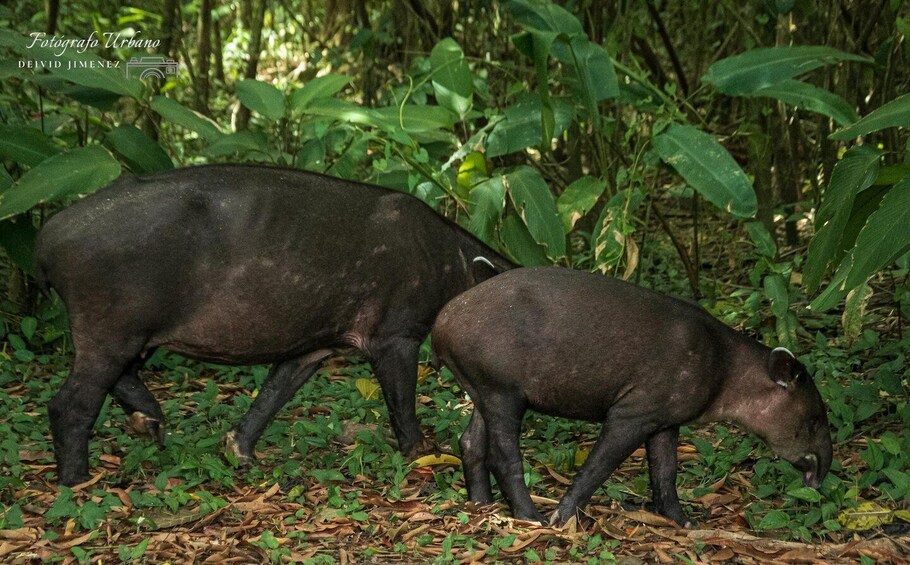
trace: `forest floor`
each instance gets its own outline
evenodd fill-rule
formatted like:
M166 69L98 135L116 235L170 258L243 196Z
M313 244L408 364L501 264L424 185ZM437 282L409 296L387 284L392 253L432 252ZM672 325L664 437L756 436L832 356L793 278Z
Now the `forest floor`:
M126 435L121 408L109 402L102 411L90 449L93 479L71 490L57 487L46 418L46 404L67 373L69 356L60 354L30 356L6 347L0 357L0 444L3 517L0 526L0 561L5 563L48 562L307 562L540 561L606 563L740 562L757 563L910 562L910 538L900 521L858 532L841 529L833 518L843 505L800 494L798 475L787 463L773 462L759 440L723 426L683 430L680 452L680 495L697 528L685 530L647 511L623 510L617 500L639 504L648 495L643 449L636 452L596 495L585 519L559 529L513 520L502 503L480 508L467 501L458 465L414 466L393 450L385 408L367 365L340 358L331 360L279 416L260 441L259 464L246 472L233 469L222 453L221 437L246 409L266 368L226 368L190 362L169 354L154 356L143 376L165 411L169 429L164 448ZM535 501L545 515L552 511L597 434L597 426L529 414L523 440L527 477ZM471 410L449 375L422 366L418 416L442 447L452 450ZM835 447L841 477L853 483L864 461L855 455L866 442L861 431ZM855 498L882 494L872 486L850 493ZM896 425L886 418L876 422L877 434ZM835 499L840 481L826 488Z

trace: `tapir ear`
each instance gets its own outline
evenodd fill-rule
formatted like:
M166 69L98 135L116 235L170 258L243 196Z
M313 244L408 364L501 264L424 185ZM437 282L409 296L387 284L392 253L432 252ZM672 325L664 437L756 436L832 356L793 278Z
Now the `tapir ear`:
M490 260L482 256L476 256L472 262L472 274L475 284L478 284L498 274L499 272Z
M788 388L794 384L798 376L798 362L792 352L783 347L777 347L770 354L768 362L769 375L778 385L784 388Z

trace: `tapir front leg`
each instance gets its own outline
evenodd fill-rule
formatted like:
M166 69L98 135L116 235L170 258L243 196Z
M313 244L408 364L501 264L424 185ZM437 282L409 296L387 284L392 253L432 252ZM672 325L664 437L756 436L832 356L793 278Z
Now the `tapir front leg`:
M255 446L265 429L275 416L293 397L302 385L312 376L325 358L332 354L332 350L325 349L312 352L296 359L273 365L252 405L236 426L225 437L226 446L237 458L239 463L244 466L252 464L255 459Z
M653 511L675 521L682 526L690 528L691 524L687 519L680 505L676 487L677 465L677 448L679 431L678 427L672 427L655 433L647 439L646 446L653 505Z
M425 438L419 426L416 415L417 358L420 342L415 340L403 338L392 338L377 346L373 352L371 361L384 396L392 426L398 441L399 449L406 458L432 451L434 445Z
M640 422L611 413L604 425L599 436L588 457L566 494L561 500L551 521L560 525L565 523L588 503L593 494L625 459L649 437L653 430Z

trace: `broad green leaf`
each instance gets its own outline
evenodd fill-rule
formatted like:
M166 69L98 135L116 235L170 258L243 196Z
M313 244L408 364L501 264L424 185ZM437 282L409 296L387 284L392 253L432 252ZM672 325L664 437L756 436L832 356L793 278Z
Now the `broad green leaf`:
M846 296L847 291L842 289L842 285L846 278L852 258L848 254L841 262L830 283L809 305L809 309L816 312L824 312L832 308L840 302Z
M307 104L303 111L305 114L322 116L338 120L344 122L375 127L379 125L380 119L371 108L365 108L346 101L333 98L318 98Z
M407 104L403 106L382 107L374 109L374 113L381 119L380 125L386 128L390 127L395 128L399 127L408 132L419 132L442 129L451 129L457 120L456 115L442 107Z
M204 151L205 154L211 156L221 156L239 153L244 154L248 152L256 153L261 157L270 157L270 151L268 145L268 139L265 133L258 131L245 130L239 132L222 136L209 145Z
M525 0L511 0L505 6L519 24L526 28L552 32L569 35L583 34L584 31L578 19L568 11L555 3L547 2L533 2Z
M767 97L779 100L789 105L821 114L831 118L840 125L854 123L858 118L856 111L846 100L829 91L798 80L788 79L753 92L748 96L759 97Z
M493 245L495 240L494 229L499 222L505 207L505 197L506 189L501 175L497 175L476 185L471 190L469 195L470 203L470 229L475 235L488 244Z
M608 98L616 98L619 94L619 87L610 56L604 48L592 42L583 36L572 38L570 45L573 57L571 63L576 75L578 94L595 103ZM596 107L591 109L596 111Z
M486 158L484 154L478 151L473 151L466 154L459 165L456 180L459 191L466 195L474 185L485 180L490 176Z
M833 169L830 182L816 216L816 235L810 241L804 275L803 283L809 292L816 290L829 266L840 258L845 247L842 243L844 232L857 194L870 186L877 176L882 152L869 146L856 146L847 151Z
M504 110L504 118L495 125L485 140L486 155L491 158L523 150L529 147L540 146L542 135L542 105L538 96L528 95L523 97L514 104ZM561 100L554 100L553 105L555 125L553 136L560 136L569 126L573 118L572 107Z
M12 160L30 167L34 167L49 157L61 152L60 148L47 136L37 129L24 126L14 126L0 125L0 157Z
M787 491L788 495L803 501L810 502L819 502L821 498L820 494L816 489L809 487L800 487Z
M16 184L0 195L0 220L22 213L41 203L55 200L69 195L80 194L88 194L108 184L121 174L121 165L106 149L99 145L91 145L84 147L76 148L49 158L25 173Z
M236 83L235 92L241 103L248 108L264 116L274 120L278 120L284 117L286 112L286 102L284 94L271 84L252 79L246 79Z
M569 233L577 221L592 209L606 188L606 182L589 176L585 176L571 183L557 199L557 209L563 224L565 232Z
M122 124L106 134L104 142L107 146L123 157L132 170L142 173L149 173L173 169L173 163L160 145L139 129L129 124Z
M510 213L505 218L500 229L500 236L509 254L520 264L524 266L547 265L553 264L547 257L546 249L535 241L522 221L516 213Z
M299 111L306 109L313 100L332 96L350 83L352 79L347 76L334 74L330 74L320 77L314 78L304 84L301 88L294 91L290 96L289 101L289 105L292 110Z
M781 274L772 274L764 277L764 291L771 303L771 308L772 312L777 318L781 318L785 317L789 309L790 302L787 282Z
M215 122L199 113L194 111L171 99L161 96L155 96L151 102L151 108L159 114L167 121L197 133L200 137L210 142L214 141L223 134L220 128Z
M848 293L841 321L845 336L850 344L858 338L862 331L862 327L866 306L873 293L869 285L864 283Z
M702 78L703 82L713 85L721 92L734 96L749 95L758 90L801 75L820 67L842 61L872 62L871 58L850 54L830 47L820 46L784 46L783 47L757 48L720 60L713 64Z
M760 221L746 222L745 227L758 253L763 256L773 259L776 255L777 249L775 241L772 235Z
M672 124L664 132L651 139L660 158L670 165L696 190L710 202L716 206L738 217L753 217L757 209L757 201L753 187L747 176L723 146L718 143L714 137L692 126Z
M830 139L844 141L884 129L893 127L910 128L910 94L905 94L876 109L854 123L831 134Z
M759 529L776 529L783 528L789 525L790 519L786 512L779 510L772 510L763 517L758 525Z
M444 107L460 116L464 116L471 108L473 93L473 81L470 69L460 46L451 38L445 38L434 46L430 56L430 61L432 72L432 83L438 103Z
M33 275L35 271L35 252L34 248L37 231L29 214L24 214L0 221L0 244L4 249L10 259L27 273ZM2 202L2 196L0 196L0 202Z
M882 200L879 209L871 215L857 237L852 254L852 263L844 284L844 289L852 289L863 283L869 276L892 263L899 257L910 250L910 176L906 178L891 188Z
M521 166L512 172L505 175L504 182L515 208L528 228L535 241L545 246L549 257L556 259L566 256L566 238L557 211L553 196L548 186L538 171L528 166Z

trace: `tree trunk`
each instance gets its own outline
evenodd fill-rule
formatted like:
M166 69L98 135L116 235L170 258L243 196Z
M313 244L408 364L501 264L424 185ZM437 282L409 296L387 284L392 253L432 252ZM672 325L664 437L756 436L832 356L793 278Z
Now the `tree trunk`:
M196 109L203 114L210 115L208 105L210 86L209 74L211 54L212 17L211 12L213 5L213 0L201 0L198 17L197 34L197 40L196 87Z
M266 0L249 0L243 4L248 4L247 11L249 18L250 41L248 52L248 59L243 76L246 79L256 79L262 43L262 36L266 7ZM238 111L235 125L237 132L246 129L249 123L250 113L246 107L241 106Z
M213 22L213 53L215 65L215 77L224 84L225 81L224 67L223 60L223 44L222 40L220 19L215 19Z
M45 9L47 20L46 33L49 35L54 35L56 31L60 6L59 0L45 0Z

